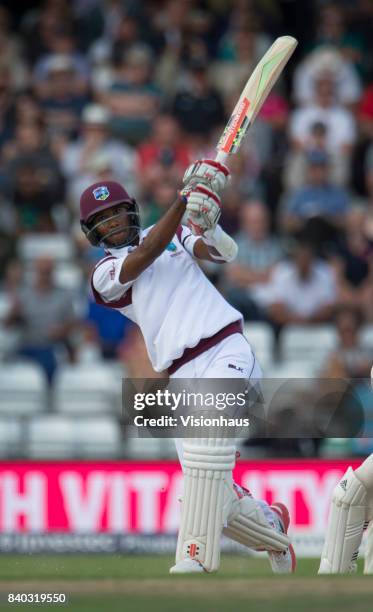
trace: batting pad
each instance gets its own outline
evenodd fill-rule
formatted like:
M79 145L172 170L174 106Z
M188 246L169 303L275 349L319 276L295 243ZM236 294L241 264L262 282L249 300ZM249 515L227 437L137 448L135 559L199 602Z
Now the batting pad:
M183 440L184 491L182 508L181 525L179 530L176 557L176 563L187 558L194 559L200 563L207 572L217 571L220 564L220 541L224 522L226 521L232 502L232 470L235 464L235 448L232 439L213 438Z
M259 504L252 497L246 496L238 500L238 507L235 513L228 518L228 524L223 530L224 535L237 542L255 550L278 551L286 551L290 543L289 537L285 534L278 531L269 524Z
M350 466L334 490L328 521L326 536L318 574L348 573L356 560L362 537L367 514L367 490L355 474Z

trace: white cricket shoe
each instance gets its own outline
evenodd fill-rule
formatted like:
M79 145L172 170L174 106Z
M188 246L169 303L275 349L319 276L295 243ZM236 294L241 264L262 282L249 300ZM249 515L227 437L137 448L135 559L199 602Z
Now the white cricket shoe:
M268 554L272 570L275 574L287 574L295 572L296 566L296 556L292 544L290 544L286 551L268 551ZM283 503L277 502L271 505L270 507L274 513L278 516L280 527L283 533L287 534L290 522L289 512L286 506Z
M205 572L203 567L197 560L193 559L184 559L177 562L174 566L170 568L169 573L172 574L182 574L197 573L201 573Z

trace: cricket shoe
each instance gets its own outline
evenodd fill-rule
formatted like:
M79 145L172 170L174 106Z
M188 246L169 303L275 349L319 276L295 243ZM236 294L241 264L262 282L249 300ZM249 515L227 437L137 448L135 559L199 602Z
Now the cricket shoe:
M170 568L169 573L172 574L183 574L198 573L202 573L206 571L198 560L194 559L190 559L186 558L179 561L172 567Z
M290 544L286 551L268 551L268 555L273 573L280 574L287 574L295 572L296 566L296 558L293 546ZM279 528L283 533L287 534L290 522L289 512L286 506L283 503L277 502L270 506L271 510L277 515Z

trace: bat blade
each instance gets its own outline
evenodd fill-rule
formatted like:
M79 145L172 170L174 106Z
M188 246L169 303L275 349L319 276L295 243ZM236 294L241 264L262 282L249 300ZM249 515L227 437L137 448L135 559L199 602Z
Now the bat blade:
M274 85L297 45L297 40L290 36L284 36L276 39L272 45L267 51L254 70L246 84L217 145L217 153L216 160L222 162L226 160L227 156L237 152L250 126L255 119L270 91Z

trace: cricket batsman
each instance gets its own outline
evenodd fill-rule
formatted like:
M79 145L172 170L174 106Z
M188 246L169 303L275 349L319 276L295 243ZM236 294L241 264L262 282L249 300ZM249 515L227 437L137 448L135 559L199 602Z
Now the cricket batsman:
M326 536L318 574L331 574L354 573L357 569L357 559L365 527L371 522L367 534L367 542L364 573L373 573L373 514L373 453L354 471L350 466L335 488L333 493L329 515Z
M96 183L84 190L80 201L81 227L91 244L105 248L106 256L95 266L91 280L94 297L97 303L117 310L139 325L154 370L158 372L167 370L170 377L185 378L261 378L261 371L251 348L242 333L242 315L228 303L208 280L197 264L196 259L221 263L230 262L236 257L237 244L218 224L221 211L220 194L229 179L227 166L205 158L192 164L184 175L184 186L171 206L154 227L141 230L137 203L120 184L112 181ZM175 565L171 568L170 573L212 572L218 570L220 563L220 541L222 533L252 549L267 551L274 573L289 573L295 570L295 553L288 537L289 513L282 503L269 504L254 499L250 493L233 482L232 471L235 465L236 451L234 440L226 438L188 439L178 440L177 447L184 474L184 491ZM188 226L180 224L185 214Z

